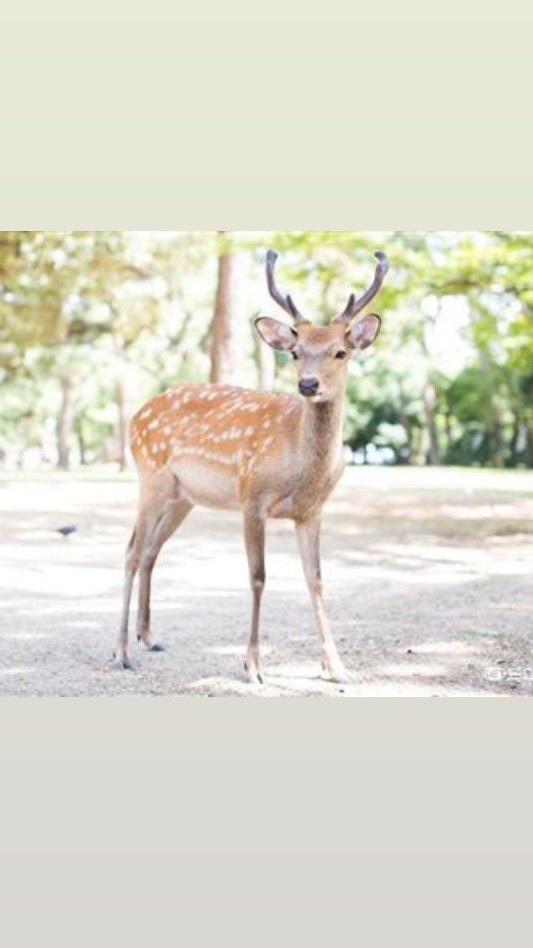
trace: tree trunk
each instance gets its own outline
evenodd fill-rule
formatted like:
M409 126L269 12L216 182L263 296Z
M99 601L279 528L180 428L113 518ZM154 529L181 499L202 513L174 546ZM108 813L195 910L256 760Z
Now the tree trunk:
M512 431L509 446L509 450L508 463L510 467L516 467L518 462L518 447L522 425L521 417L519 411L513 411L513 418Z
M527 468L533 468L533 420L527 420L526 430L527 440L526 442L525 461Z
M485 429L488 441L488 463L495 466L502 466L503 456L502 431L502 423L497 398L497 390L494 375L493 364L488 350L484 347L480 352L480 364L485 377L486 389L486 414Z
M427 374L423 392L423 401L427 438L426 463L432 465L440 464L440 455L436 417L436 410L437 394L433 378L431 353L432 349L432 336L441 313L442 305L440 301L436 301L435 311L425 317L423 327L422 350L427 363Z
M61 390L61 401L57 423L57 444L58 454L57 467L61 470L67 470L69 466L70 446L73 426L74 412L74 389L72 380L68 375L62 374L59 378Z
M445 454L449 457L451 451L452 445L452 414L449 406L447 404L444 417L445 431L446 443Z
M78 418L75 426L76 436L77 437L80 463L83 466L87 464L86 447L84 438L83 433L83 428L81 418Z
M242 383L244 319L245 315L243 289L244 259L242 254L222 246L218 261L218 277L214 313L211 328L211 359L210 382Z
M428 380L424 388L423 395L424 410L425 414L428 438L427 464L436 465L440 463L440 457L435 407L436 405L436 392L435 387L432 381Z

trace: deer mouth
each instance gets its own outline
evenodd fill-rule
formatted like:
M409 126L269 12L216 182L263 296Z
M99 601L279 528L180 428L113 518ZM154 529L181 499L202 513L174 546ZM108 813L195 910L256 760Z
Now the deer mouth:
M319 403L324 401L328 398L325 392L321 390L307 393L303 392L299 392L304 399L313 403Z

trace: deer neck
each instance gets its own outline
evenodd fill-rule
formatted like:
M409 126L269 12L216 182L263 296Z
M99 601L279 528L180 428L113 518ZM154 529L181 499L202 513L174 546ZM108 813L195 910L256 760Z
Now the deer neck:
M319 462L323 471L337 465L341 455L344 412L344 397L330 401L314 403L306 399L303 406L301 425L301 435L300 442L303 455L307 461Z

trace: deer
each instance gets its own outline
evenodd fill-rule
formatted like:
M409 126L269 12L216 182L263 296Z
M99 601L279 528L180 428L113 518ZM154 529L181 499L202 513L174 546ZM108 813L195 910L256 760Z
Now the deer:
M130 448L138 470L139 494L137 517L126 553L122 616L115 656L115 667L131 669L128 647L128 622L133 583L139 572L137 638L149 651L160 651L164 647L152 637L150 614L151 575L161 549L196 505L241 511L251 593L251 626L244 667L252 684L263 684L259 642L260 610L265 584L265 530L267 520L283 518L294 521L299 552L320 642L322 675L331 682L353 681L337 651L324 604L321 576L320 541L322 507L344 471L343 422L347 369L350 357L372 345L378 335L382 318L374 313L355 319L379 291L390 265L384 252L376 251L377 264L372 284L358 299L352 292L343 311L326 325L317 325L302 315L290 295L280 292L275 277L276 252L269 250L266 257L266 277L269 294L290 319L290 324L265 315L255 319L255 327L263 342L277 351L290 354L296 365L297 394L258 391L220 383L182 382L148 400L133 417L130 426Z

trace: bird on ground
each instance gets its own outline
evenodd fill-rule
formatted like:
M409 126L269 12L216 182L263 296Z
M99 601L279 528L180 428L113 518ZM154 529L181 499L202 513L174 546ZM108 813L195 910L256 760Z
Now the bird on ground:
M59 533L65 538L78 531L77 525L67 525L55 529L55 532Z

